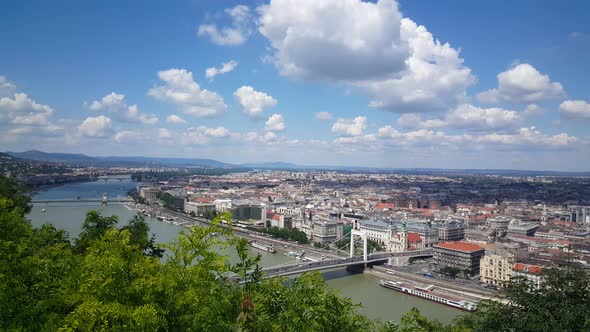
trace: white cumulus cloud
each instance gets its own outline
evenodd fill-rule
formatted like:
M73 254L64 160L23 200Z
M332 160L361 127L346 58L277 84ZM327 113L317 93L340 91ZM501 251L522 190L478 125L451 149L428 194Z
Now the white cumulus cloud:
M270 41L272 49L272 59L282 75L298 79L321 80L350 85L369 95L371 99L370 106L400 113L450 109L465 98L466 88L475 83L475 78L459 56L459 52L447 43L441 43L423 26L419 26L410 19L402 18L395 0L380 0L375 3L356 0L327 0L323 1L307 0L277 0L258 8L260 15L259 32Z
M140 132L136 131L130 131L126 130L124 131L120 131L116 133L113 137L113 140L118 143L136 142L141 141L145 139L144 135Z
M78 128L78 132L83 136L92 137L103 137L106 133L106 132L110 130L112 122L110 118L102 115L95 117L88 117L82 122Z
M263 92L257 91L251 86L242 86L235 91L234 95L241 106L245 114L252 117L258 117L263 112L265 108L276 106L277 100L271 96Z
M558 82L552 82L548 75L541 74L538 70L528 63L523 63L515 66L506 71L502 72L497 75L498 83L498 87L477 94L477 97L480 101L488 103L517 102L527 103L562 97L565 93L562 85Z
M8 96L9 95L13 94L17 87L4 76L0 75L0 97Z
M179 116L174 114L167 117L166 122L170 123L179 124L186 124L187 122L186 120Z
M341 136L358 136L362 135L367 126L367 118L363 116L359 116L352 119L338 119L333 125L331 130L335 134Z
M219 139L229 137L231 133L229 130L222 126L216 127L209 127L202 126L195 128L188 128L183 134L181 140L182 144L195 145L201 145L209 143L214 139Z
M277 0L258 8L260 15L259 32L268 39L274 51L273 56L275 63L283 75L305 79L350 80L367 79L381 76L385 73L398 72L404 68L408 52L408 44L400 37L400 25L401 15L395 2L391 0L381 0L376 3L372 3L355 0L327 0L323 1L309 0Z
M400 113L413 112L426 112L434 110L445 110L453 107L465 98L467 87L475 83L475 77L471 74L471 70L463 64L463 59L459 57L459 52L446 43L442 43L434 39L433 35L423 26L419 26L410 19L404 18L401 22L401 37L408 42L410 47L410 54L406 61L407 69L393 74L388 78L356 83L356 85L366 91L371 98L370 106Z
M46 105L40 104L29 98L27 94L23 93L14 93L12 97L4 97L0 98L0 122L3 118L13 124L34 125L41 126L48 125L50 116L54 113L54 110L50 107Z
M210 117L217 116L225 112L227 107L222 97L216 93L203 89L194 81L192 73L184 69L171 69L158 72L158 76L165 84L153 88L148 91L149 95L159 100L164 101L171 102L179 106L183 111L186 114L198 117Z
M156 124L159 120L157 116L140 113L137 105L128 106L125 100L125 95L113 92L106 95L100 100L95 100L87 107L92 111L106 111L117 115L121 120L149 125Z
M482 108L468 104L462 104L455 109L449 112L441 119L431 119L423 121L418 118L414 118L414 127L429 129L440 128L445 128L463 129L472 131L493 130L498 130L502 131L511 130L519 128L523 121L523 118L519 112L497 108Z
M569 118L576 119L590 119L590 103L582 100L567 100L562 102L559 107L562 114Z
M281 114L275 113L269 117L265 124L265 129L268 131L281 131L285 129L285 125L283 117Z
M223 63L222 64L220 68L211 67L206 69L205 73L206 77L207 78L211 80L216 76L222 74L228 73L232 71L237 67L238 63L234 60L230 60L229 62Z
M481 136L475 141L482 143L489 143L505 145L534 146L544 148L559 148L566 147L579 142L579 139L564 133L553 135L548 135L543 133L534 127L522 128L515 134L502 134L494 133Z
M245 5L238 5L231 8L225 9L225 13L231 18L231 25L219 28L214 24L203 24L199 26L197 32L198 36L208 38L215 44L225 46L234 46L243 44L251 34L251 21L252 17L249 7Z

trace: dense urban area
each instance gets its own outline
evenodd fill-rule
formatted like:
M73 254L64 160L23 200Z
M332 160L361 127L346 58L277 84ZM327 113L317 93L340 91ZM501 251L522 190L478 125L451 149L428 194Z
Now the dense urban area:
M233 168L183 168L167 166L102 167L82 166L75 162L35 161L5 155L2 160L3 172L34 188L74 181L114 181L131 178L138 184L127 198L101 197L101 204L122 204L138 213L184 227L205 226L216 216L228 212L236 232L249 240L250 245L263 251L291 255L301 261L295 268L268 270L268 274L285 275L332 267L340 260L352 259L369 267L364 271L381 277L391 283L382 286L446 304L451 300L461 310L476 311L478 302L491 299L502 301L501 288L517 275L530 281L537 289L543 287L545 269L576 265L585 269L590 266L590 178L581 176L528 176L472 174L468 173L447 175L388 171L381 173L375 171L295 170Z

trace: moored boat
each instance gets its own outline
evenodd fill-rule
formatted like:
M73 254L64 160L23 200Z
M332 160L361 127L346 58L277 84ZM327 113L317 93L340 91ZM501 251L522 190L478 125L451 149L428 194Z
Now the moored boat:
M247 243L252 247L261 250L271 253L276 253L276 251L273 247L272 245L266 245L258 243L254 240L251 240Z
M475 303L464 300L458 300L442 294L436 293L431 291L434 285L430 285L424 288L407 286L401 283L390 280L380 280L379 284L384 287L403 293L446 305L452 307L462 310L469 311L477 311L477 306Z

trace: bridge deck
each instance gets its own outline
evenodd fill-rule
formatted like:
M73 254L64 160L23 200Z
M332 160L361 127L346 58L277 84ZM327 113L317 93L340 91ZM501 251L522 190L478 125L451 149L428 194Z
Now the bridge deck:
M362 256L313 262L304 262L297 264L288 265L263 269L269 277L276 276L285 276L307 272L355 265L375 263L386 261L392 257L415 257L428 256L432 255L432 248L428 248L423 250L409 251L394 253L381 253L368 255L366 262Z
M40 199L34 199L30 202L33 203L71 203L78 202L85 203L83 202L90 203L88 202L95 203L101 203L103 199L99 198L96 198L98 199L46 199L48 200ZM122 198L120 199L107 199L108 204L109 203L114 203L133 202L133 199Z

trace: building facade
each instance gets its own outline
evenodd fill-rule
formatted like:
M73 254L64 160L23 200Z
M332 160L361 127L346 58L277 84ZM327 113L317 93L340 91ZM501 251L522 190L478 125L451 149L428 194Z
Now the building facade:
M194 213L196 216L203 217L212 215L216 211L215 204L206 203L192 202L185 202L184 207L184 212L188 214Z
M512 267L516 259L515 255L508 251L499 249L491 249L486 251L480 262L480 278L481 282L492 285L501 286L509 281L512 275Z
M464 239L465 235L465 226L463 222L457 221L452 221L438 226L438 234L439 240L443 242L454 241L459 241Z
M475 244L467 242L444 242L433 245L433 254L434 262L439 272L442 273L445 271L457 270L456 275L466 278L471 278L480 274L480 261L485 252L483 248Z
M313 220L313 231L312 229L313 237L313 242L323 244L327 244L335 241L343 236L343 226L342 222L335 220L323 219Z
M144 198L145 200L152 201L157 199L157 196L160 191L159 188L155 187L141 187L139 190L140 197Z
M542 271L543 268L541 266L533 265L522 263L515 263L512 268L512 277L522 277L530 281L535 289L539 289L542 285L544 280L543 278Z
M400 232L393 232L393 226L389 224L388 235L385 243L386 251L391 252L401 252L411 250L419 250L424 249L424 243L422 239L418 233L408 232L407 228L405 222L402 227Z

